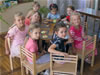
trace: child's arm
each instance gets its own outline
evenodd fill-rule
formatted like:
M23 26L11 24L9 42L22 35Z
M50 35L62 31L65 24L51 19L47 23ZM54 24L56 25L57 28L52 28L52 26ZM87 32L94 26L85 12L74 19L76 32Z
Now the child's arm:
M31 16L33 11L31 9L26 16L26 18L32 17Z
M8 40L9 39L5 38L5 52L8 56L10 54L10 50L8 44Z
M68 54L66 53L55 50L56 46L57 45L53 44L49 47L48 52L61 55L64 56L68 56Z

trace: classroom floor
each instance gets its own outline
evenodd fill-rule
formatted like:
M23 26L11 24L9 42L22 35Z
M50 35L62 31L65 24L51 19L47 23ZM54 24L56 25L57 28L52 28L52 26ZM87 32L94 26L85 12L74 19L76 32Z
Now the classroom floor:
M14 70L12 73L10 69L9 59L7 55L5 55L5 54L4 50L5 52L4 45L4 38L5 34L1 34L3 35L0 35L0 75L21 75L21 73L20 62L18 58L15 58L14 61ZM90 67L90 65L86 63L85 64L84 71L84 75L100 75L100 50L99 52L100 47L100 43L99 41L98 48L98 54L95 58L95 62L94 67Z

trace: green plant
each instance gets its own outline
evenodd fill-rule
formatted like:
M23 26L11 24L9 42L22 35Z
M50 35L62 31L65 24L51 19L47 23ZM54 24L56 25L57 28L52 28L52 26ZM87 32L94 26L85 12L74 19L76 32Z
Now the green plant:
M44 6L40 8L39 12L43 15L45 16L43 17L46 17L49 11L49 9L45 6Z

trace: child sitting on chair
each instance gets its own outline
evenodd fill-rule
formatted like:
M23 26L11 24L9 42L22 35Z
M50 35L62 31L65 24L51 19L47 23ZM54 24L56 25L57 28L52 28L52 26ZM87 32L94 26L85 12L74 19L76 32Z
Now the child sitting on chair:
M65 37L67 34L67 30L66 26L63 22L60 22L56 23L56 24L54 29L56 37L54 38L53 39L51 42L52 43L48 50L50 53L58 54L62 56L68 56L68 52L67 54L68 50L66 47L66 46L68 43L72 43L72 40L70 39L65 39Z
M58 11L58 6L55 4L50 4L49 9L50 9L50 13L48 13L47 18L53 21L54 20L59 20L60 19L60 15L56 12Z
M26 43L25 48L31 52L34 53L36 53L36 60L37 58L36 62L37 64L41 64L46 63L50 61L50 57L49 54L45 54L45 53L44 49L40 54L38 51L39 47L38 49L37 39L38 41L40 37L40 32L41 32L40 28L40 24L36 24L38 23L34 24L31 24L29 27L29 32L28 30L29 37L27 42ZM28 60L30 63L30 64L34 63L31 61L33 60L28 58Z
M86 36L84 33L84 31L81 25L79 24L81 24L81 20L80 15L79 13L72 13L71 16L71 26L69 30L70 38L71 36L74 42L72 43L74 44L73 47L73 51L75 54L78 50L82 50L82 45L83 41L87 39L91 39L91 37L90 36ZM89 49L93 47L92 43L91 46L90 44L87 48ZM95 49L95 55L97 55L97 49Z
M16 56L19 56L20 52L20 45L23 45L24 44L24 40L26 36L28 29L24 24L24 20L25 18L21 12L17 12L19 13L16 13L14 17L15 19L15 26L9 30L5 38L5 44L6 52L7 56L9 53L12 57ZM10 38L11 42L11 48L9 49L8 45L7 38Z

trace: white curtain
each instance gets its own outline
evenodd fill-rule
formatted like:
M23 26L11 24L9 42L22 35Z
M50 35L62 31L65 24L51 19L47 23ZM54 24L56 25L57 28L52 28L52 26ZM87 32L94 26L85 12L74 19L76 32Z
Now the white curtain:
M49 5L52 3L56 3L57 4L59 8L59 12L61 15L66 13L66 10L67 6L72 5L77 9L82 8L86 8L86 1L89 1L87 0L48 0L48 4L47 4L49 8Z

